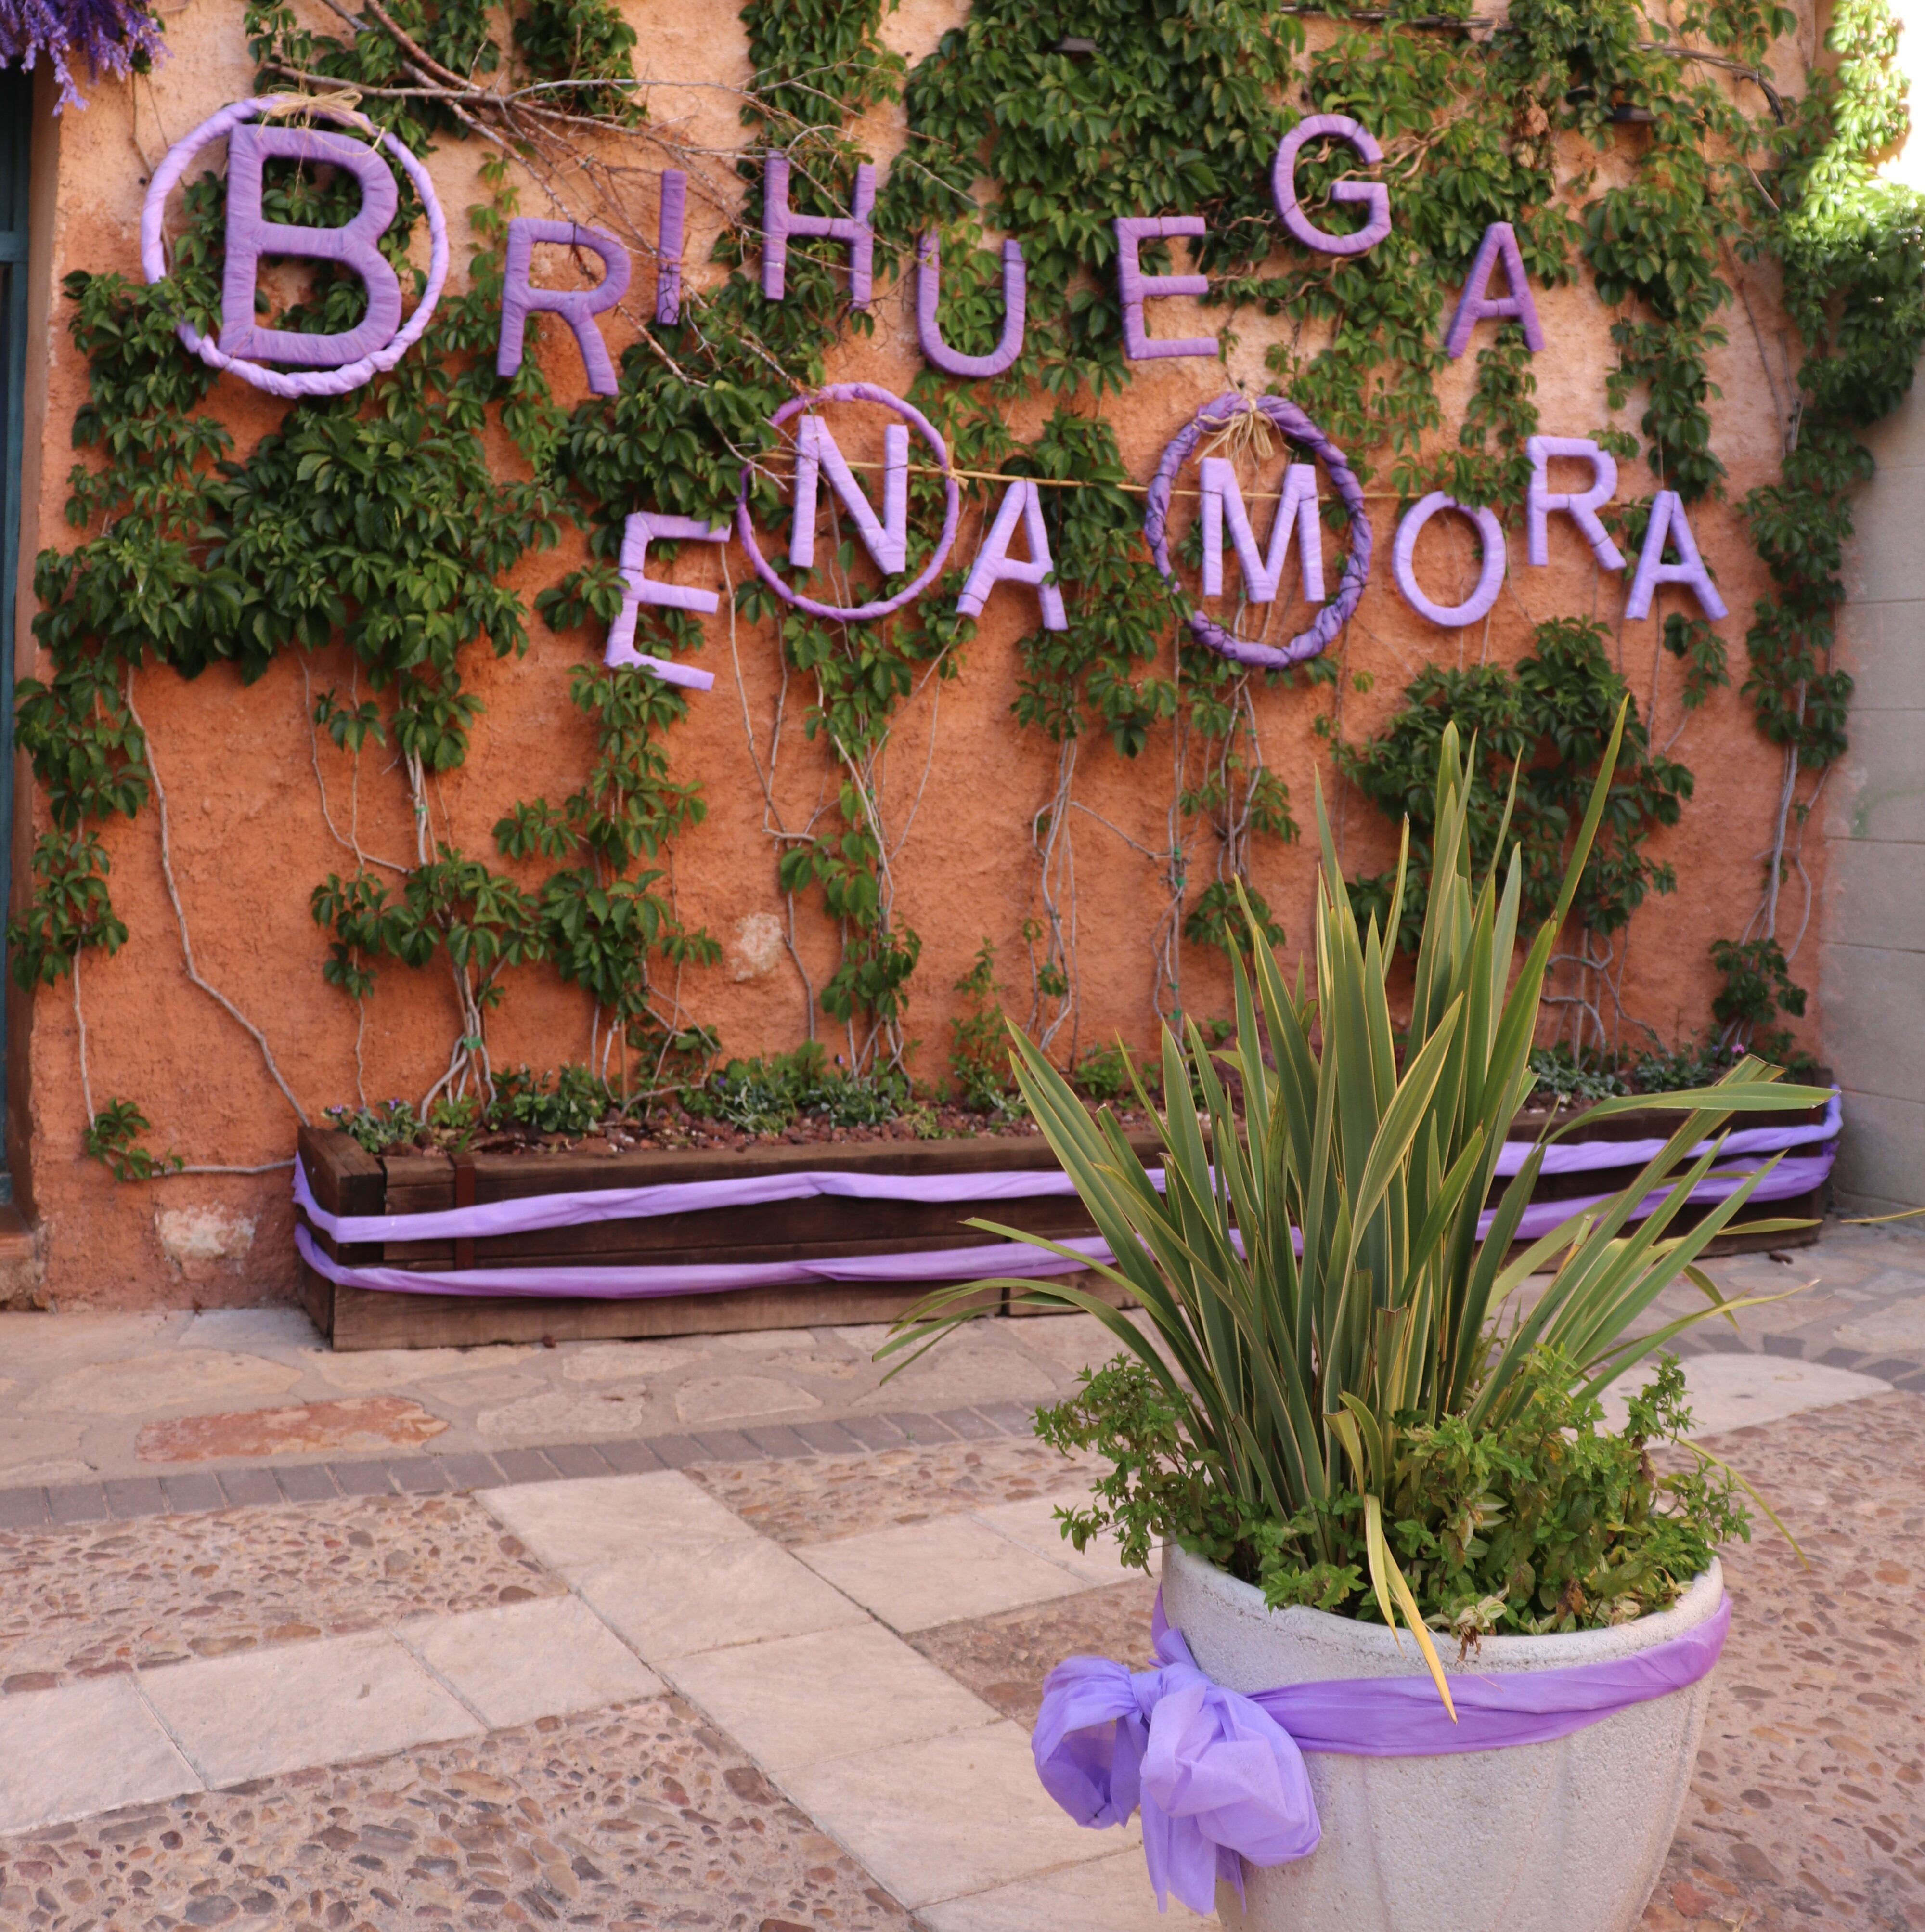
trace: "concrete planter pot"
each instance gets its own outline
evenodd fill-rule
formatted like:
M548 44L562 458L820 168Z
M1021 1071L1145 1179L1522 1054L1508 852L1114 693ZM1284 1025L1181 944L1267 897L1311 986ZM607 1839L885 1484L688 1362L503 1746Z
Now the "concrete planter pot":
M1252 1932L1626 1932L1636 1924L1657 1880L1684 1803L1704 1724L1712 1678L1708 1675L1685 1690L1642 1703L1554 1742L1454 1756L1378 1760L1313 1754L1305 1759L1322 1825L1322 1844L1309 1858L1267 1870L1246 1867L1246 1905L1219 1886L1220 1922ZM1426 1672L1407 1633L1402 1654L1384 1628L1303 1608L1268 1611L1258 1591L1178 1549L1165 1549L1162 1586L1165 1613L1211 1678L1246 1694L1292 1683ZM1621 1659L1686 1632L1715 1614L1724 1592L1717 1562L1671 1609L1614 1629L1543 1636L1504 1636L1484 1640L1473 1667L1486 1672L1527 1671Z

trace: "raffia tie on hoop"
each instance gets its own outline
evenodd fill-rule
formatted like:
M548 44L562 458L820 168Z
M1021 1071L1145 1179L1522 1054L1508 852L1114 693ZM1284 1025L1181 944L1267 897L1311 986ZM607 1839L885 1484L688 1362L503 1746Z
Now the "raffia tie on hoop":
M1202 444L1198 452L1199 458L1221 456L1234 463L1246 460L1259 464L1267 461L1274 451L1270 422L1253 400L1246 399L1246 406L1241 412L1233 413L1221 430Z
M353 90L343 89L337 94L268 96L232 104L209 118L170 148L153 176L143 203L141 224L141 259L143 273L150 285L165 279L168 273L163 229L166 200L199 151L246 122L289 115L322 116L363 135L394 157L415 189L428 220L431 250L427 285L413 313L396 334L380 348L341 368L286 372L226 353L183 320L176 332L184 345L214 369L232 373L265 392L289 400L344 394L394 367L424 332L445 285L451 258L446 223L426 166L403 144L338 100Z
M286 118L310 124L315 114L361 122L363 126L369 125L358 113L361 91L352 86L344 86L320 94L292 94L262 97L257 103L258 118L262 120Z

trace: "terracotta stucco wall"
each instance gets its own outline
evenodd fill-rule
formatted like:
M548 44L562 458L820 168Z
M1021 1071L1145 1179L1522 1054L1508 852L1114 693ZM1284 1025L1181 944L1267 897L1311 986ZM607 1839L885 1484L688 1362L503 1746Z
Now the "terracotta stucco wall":
M307 725L313 694L349 682L346 653L286 654L253 686L219 668L192 682L149 670L135 693L167 795L173 859L200 970L256 1021L310 1115L355 1095L355 1010L319 976L325 944L307 910L310 886L352 863L322 812L346 824L351 766ZM1696 773L1696 799L1653 850L1677 868L1676 893L1648 902L1630 929L1626 1009L1668 1041L1705 1023L1713 985L1707 943L1742 929L1756 902L1780 770L1734 692L1686 716L1678 666L1658 647L1660 621L1620 622L1625 584L1600 575L1569 520L1553 519L1550 568L1526 568L1520 518L1506 590L1487 627L1439 632L1406 609L1390 583L1394 500L1372 500L1380 566L1342 649L1341 730L1360 738L1396 708L1402 686L1426 662L1513 662L1546 616L1600 616L1656 740ZM1033 598L1007 589L993 599L956 682L926 687L900 712L889 761L885 815L896 832L916 814L895 864L896 914L924 939L908 1025L925 1076L941 1073L952 983L985 936L1000 946L1014 1010L1028 1009L1020 928L1036 907L1030 824L1054 785L1054 748L1013 724L1017 638L1034 624ZM46 1237L49 1290L61 1302L124 1305L251 1299L292 1292L286 1175L197 1175L127 1186L84 1157L75 1005L65 982L19 1004L13 1091L28 1096L14 1138ZM134 1099L156 1124L155 1141L198 1164L265 1164L290 1153L294 1118L244 1031L188 980L161 872L157 812L108 830L114 900L132 935L118 957L85 956L81 987L94 1096ZM26 545L63 543L67 433L87 379L53 290L73 268L136 274L143 180L169 142L253 85L237 8L214 7L169 16L169 59L137 92L103 84L87 112L46 124L39 146L37 342L43 342L45 399ZM675 776L703 784L709 818L679 842L673 864L682 913L727 947L721 966L684 975L681 1002L734 1053L789 1046L805 1035L808 1002L793 963L742 944L742 921L782 909L745 718L766 763L780 674L772 636L711 619L703 662L718 679L669 740ZM1156 981L1149 940L1168 896L1142 853L1168 842L1172 746L1165 734L1132 764L1093 740L1082 753L1075 836L1083 1045L1150 1034ZM455 842L492 856L490 827L512 800L573 789L589 758L588 729L567 700L570 666L600 653L601 637L553 635L531 614L528 655L499 662L477 650L463 668L486 706L466 765L442 782L437 806ZM1729 500L1696 506L1693 524L1734 615L1720 626L1741 676L1744 620L1764 581L1732 505L1777 467L1780 325L1768 271L1735 268L1750 305L1727 312L1730 340L1711 360ZM742 30L729 4L707 0L649 10L646 71L691 82L655 97L657 120L684 115L690 140L725 148L745 140L729 95L691 84L746 79ZM1543 431L1580 436L1614 420L1635 428L1642 398L1612 418L1605 396L1610 317L1587 284L1537 296L1552 348L1534 367ZM368 1009L362 1054L369 1095L419 1094L445 1063L457 1018L445 978L389 966ZM588 1004L547 968L519 972L490 1034L496 1060L551 1066L588 1051ZM1227 372L1200 361L1140 365L1126 394L1104 404L1137 478ZM1312 729L1334 698L1300 686L1257 696L1264 753L1309 825L1315 773L1330 788L1328 742ZM907 391L916 365L913 317L898 287L880 294L874 337L849 338L830 374ZM1296 950L1309 935L1312 864L1309 842L1259 846L1254 872ZM360 838L396 857L412 849L401 777L370 755L358 779ZM802 697L793 679L776 794L794 824L833 776L796 728ZM1468 594L1475 568L1465 530L1444 518L1425 536L1419 569L1435 595ZM1346 867L1376 867L1394 854L1393 828L1338 794ZM479 195L475 149L448 142L430 162L453 226ZM277 418L278 407L229 378L211 398L245 451ZM886 37L918 58L956 15L946 4L908 4L885 16ZM1224 998L1222 961L1190 949L1183 961L1184 1002L1207 1012ZM1270 327L1248 315L1227 376L1262 389ZM805 904L799 949L818 988L837 958L830 922ZM579 540L523 562L514 579L527 600L578 560ZM565 401L581 393L579 358L551 324L540 350ZM1444 437L1453 439L1474 372L1469 357L1444 377ZM676 574L720 587L715 551L679 562ZM849 453L880 456L880 427L850 421ZM687 253L691 280L712 274L699 217ZM1158 333L1188 333L1183 303L1159 311ZM868 130L879 161L900 145L899 128ZM1621 494L1649 491L1642 461L1624 466ZM45 808L22 790L22 849ZM1627 145L1598 163L1606 182L1627 172ZM25 620L19 669L37 663ZM1597 158L1573 146L1560 173Z

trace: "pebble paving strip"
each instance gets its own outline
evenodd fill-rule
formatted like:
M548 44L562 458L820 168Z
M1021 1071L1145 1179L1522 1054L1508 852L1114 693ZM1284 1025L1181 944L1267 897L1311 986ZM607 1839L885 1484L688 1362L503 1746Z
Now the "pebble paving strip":
M790 1462L748 1461L690 1466L685 1472L763 1534L787 1546L811 1544L1047 1494L1077 1499L1082 1470L1080 1462L1033 1440L1018 1439L888 1449L864 1456L823 1456Z
M1807 1570L1767 1522L1756 1521L1752 1542L1723 1553L1735 1612L1687 1809L1645 1924L1646 1932L1806 1932L1816 1927L1898 1932L1925 1926L1925 1397L1900 1393L1813 1411L1716 1438L1708 1444L1754 1482L1798 1538L1811 1564Z
M677 1699L664 1696L570 1720L550 1719L475 1744L424 1748L370 1765L301 1772L0 1841L0 1924L24 1932L172 1932L175 1928L271 1926L292 1932L389 1932L405 1924L484 1928L556 1924L658 1932L904 1932L905 1916L858 1866L775 1791L742 1754Z
M78 1677L383 1626L418 1613L459 1611L563 1593L565 1586L545 1572L472 1496L348 1498L322 1504L147 1518L124 1524L0 1532L0 1692L37 1691Z
M1137 1573L1120 1583L1036 1606L938 1628L912 1636L908 1641L934 1664L1027 1730L1033 1728L1040 1707L1043 1679L1057 1663L1073 1654L1108 1657L1139 1670L1151 1668L1150 1620L1157 1586L1152 1579Z

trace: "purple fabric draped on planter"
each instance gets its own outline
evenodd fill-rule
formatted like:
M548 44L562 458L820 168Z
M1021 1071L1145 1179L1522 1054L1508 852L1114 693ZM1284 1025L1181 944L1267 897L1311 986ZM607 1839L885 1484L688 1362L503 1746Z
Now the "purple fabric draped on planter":
M761 1263L511 1267L454 1271L417 1271L380 1265L349 1266L337 1262L319 1250L305 1228L296 1223L295 1244L302 1258L318 1273L337 1285L373 1291L446 1295L631 1299L829 1282L941 1283L992 1276L1042 1277L1074 1271L1090 1261L1108 1260L1110 1251L1098 1238L1077 1238L1060 1244L1078 1252L1070 1258L1030 1244L1003 1242L954 1249Z
M340 1285L385 1291L463 1295L517 1294L616 1298L729 1290L825 1280L943 1282L980 1277L1043 1278L1114 1261L1113 1252L1097 1238L1075 1238L1058 1244L1069 1254L1028 1244L1001 1241L988 1245L790 1262L487 1269L419 1272L385 1267L344 1267L319 1252L303 1227L296 1225L296 1246L316 1270ZM1817 1159L1783 1161L1755 1190L1751 1199L1764 1202L1796 1197L1819 1185L1831 1172L1830 1152ZM1582 1209L1612 1197L1603 1194L1537 1204L1525 1210L1516 1238L1536 1240ZM428 1215L394 1217L416 1225L401 1230L408 1238L428 1238L421 1223L433 1220L446 1224L492 1208L541 1209L565 1197L557 1196ZM1701 1182L1690 1198L1700 1204L1723 1200L1742 1184L1743 1173L1716 1173ZM1057 1182L1022 1190L1036 1195L1073 1192L1064 1175L999 1177ZM636 1215L631 1209L524 1223L549 1226ZM311 1210L317 1224L385 1221L390 1217L337 1217ZM1656 1190L1633 1213L1633 1221L1651 1212L1665 1197ZM311 1199L297 1165L296 1202ZM984 1197L983 1177L970 1177L972 1199ZM1479 1220L1480 1235L1487 1234L1495 1216L1489 1210ZM913 1177L875 1177L914 1186ZM880 1192L868 1198L916 1198Z
M304 1220L339 1244L489 1238L567 1226L763 1205L817 1198L964 1204L1070 1196L1075 1186L1060 1168L930 1176L809 1170L705 1181L553 1192L422 1214L340 1216L320 1206L298 1160L293 1179L293 1201ZM1062 1244L1069 1255L1032 1244L1005 1241L952 1249L791 1262L482 1269L424 1272L381 1266L346 1266L324 1255L298 1225L296 1244L311 1266L337 1284L376 1290L457 1295L523 1294L620 1298L840 1280L947 1282L984 1275L1040 1279L1115 1259L1102 1240L1085 1237ZM1842 1100L1835 1091L1822 1120L1792 1127L1745 1130L1726 1138L1726 1164L1702 1180L1690 1198L1697 1204L1715 1203L1735 1192L1750 1169L1729 1161L1834 1139L1842 1122ZM1544 1174L1644 1165L1665 1143L1642 1140L1554 1146L1547 1150ZM1828 1144L1817 1156L1783 1159L1752 1195L1759 1202L1793 1198L1821 1184L1831 1172L1834 1150ZM1516 1238L1535 1240L1583 1208L1612 1198L1606 1193L1534 1203L1525 1210ZM1498 1155L1499 1176L1515 1175L1529 1151L1525 1142L1509 1142ZM1651 1212L1665 1196L1656 1190L1633 1212L1634 1221ZM1480 1238L1489 1232L1494 1210L1480 1216ZM1162 1171L1150 1169L1149 1179L1160 1190Z
M1165 1624L1159 1593L1152 1627L1158 1668L1138 1673L1104 1658L1072 1657L1049 1674L1033 1737L1033 1755L1044 1787L1075 1822L1094 1829L1124 1823L1140 1808L1146 1861L1161 1909L1171 1893L1200 1915L1213 1912L1219 1877L1242 1891L1241 1861L1267 1868L1309 1855L1321 1841L1321 1826L1302 1754L1309 1752L1381 1757L1447 1755L1552 1742L1640 1702L1688 1688L1714 1667L1730 1625L1729 1598L1705 1623L1627 1658L1535 1671L1449 1675L1458 1718L1453 1724L1427 1675L1290 1684L1247 1696L1216 1684L1197 1666L1180 1632Z
M294 1200L313 1224L335 1240L347 1243L481 1238L613 1220L762 1205L821 1197L940 1204L1067 1196L1075 1191L1069 1176L1055 1168L932 1176L809 1170L713 1180L547 1193L428 1213L391 1215L335 1215L316 1202L304 1169L296 1164ZM1642 1165L1661 1150L1663 1141L1639 1140L1558 1144L1548 1149L1542 1172L1547 1175ZM1842 1102L1835 1094L1823 1120L1792 1127L1746 1130L1727 1136L1726 1156L1775 1153L1837 1136L1842 1121ZM1524 1142L1509 1142L1499 1154L1498 1175L1515 1175L1530 1150ZM1816 1184L1806 1175L1819 1162L1786 1162L1800 1192ZM1555 1208L1549 1227L1578 1203L1543 1202L1528 1213ZM1162 1184L1159 1169L1150 1171L1153 1185Z
M1666 1140L1651 1138L1623 1141L1579 1139L1554 1144L1547 1148L1540 1173L1547 1176L1642 1166L1661 1152ZM1731 1132L1726 1138L1723 1152L1726 1157L1779 1152L1836 1138L1842 1126L1842 1098L1835 1089L1822 1120L1782 1127L1749 1128ZM1522 1169L1531 1150L1531 1142L1510 1139L1500 1150L1495 1171L1501 1177L1513 1176ZM1701 1142L1692 1151L1693 1158L1701 1157L1708 1148Z

